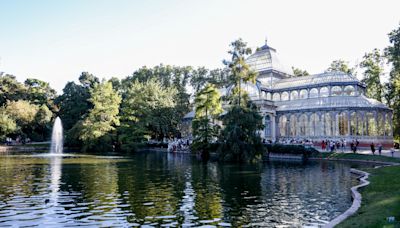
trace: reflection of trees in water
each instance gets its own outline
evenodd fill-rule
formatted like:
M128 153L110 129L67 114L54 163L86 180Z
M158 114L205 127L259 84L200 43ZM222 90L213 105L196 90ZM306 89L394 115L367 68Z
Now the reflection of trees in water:
M47 176L49 171L46 166L36 165L30 158L5 156L0 158L0 164L1 162L0 171L1 176L0 181L0 197L4 202L16 195L21 195L30 196L39 194L44 193L43 185L49 182L45 177ZM38 184L38 182L42 182L42 184ZM33 159L36 161L37 159Z
M143 220L148 216L158 216L175 215L179 211L180 201L184 194L183 191L185 187L185 180L184 171L186 167L182 164L170 164L166 158L167 154L153 153L147 153L133 158L140 160L130 163L119 163L119 181L118 183L120 192L125 193L126 201L130 204L132 212L136 215L136 219Z
M221 190L219 185L218 180L217 164L213 163L208 163L207 165L201 164L193 164L192 167L191 178L192 176L192 184L195 194L195 199L194 211L196 216L200 219L207 220L217 218L222 218L222 207Z
M262 167L263 166L254 164L248 165L230 165L227 164L218 166L219 176L219 183L221 187L223 202L224 200L224 217L231 222L234 227L236 227L251 223L251 211L245 209L250 205L258 204L254 201L257 197L261 196L262 192L260 184Z

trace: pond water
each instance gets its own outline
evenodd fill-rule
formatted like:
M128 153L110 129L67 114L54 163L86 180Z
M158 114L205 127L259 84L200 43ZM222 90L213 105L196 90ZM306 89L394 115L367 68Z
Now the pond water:
M186 155L177 155L162 153L149 152L136 154L129 157L110 157L89 155L56 157L35 155L0 155L0 227L9 226L19 227L24 226L66 227L81 226L100 227L121 227L142 226L146 227L232 226L267 227L320 226L342 213L351 205L350 188L358 183L355 176L349 174L350 164L334 162L309 162L305 164L298 162L270 162L257 165L238 165L211 163L205 165Z

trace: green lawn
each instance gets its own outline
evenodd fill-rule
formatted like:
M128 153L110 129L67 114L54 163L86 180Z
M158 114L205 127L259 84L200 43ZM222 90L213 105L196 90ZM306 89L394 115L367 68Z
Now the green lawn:
M373 155L358 154L348 153L320 153L317 155L313 157L318 158L337 159L356 160L370 161L385 162L389 162L400 163L400 158L394 158L385 156Z
M362 203L361 207L356 214L347 219L342 223L337 226L340 227L400 227L400 166L393 166L389 167L384 167L376 169L364 169L371 174L369 178L370 184L360 190L362 197ZM393 223L387 223L386 218L390 216L394 216L397 221Z

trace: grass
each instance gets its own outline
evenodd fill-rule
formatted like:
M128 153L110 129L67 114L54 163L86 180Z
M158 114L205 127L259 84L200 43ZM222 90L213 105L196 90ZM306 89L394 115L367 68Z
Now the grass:
M371 174L369 178L370 183L371 184L359 190L362 195L362 201L361 208L353 215L337 226L338 227L400 227L400 180L399 176L400 172L400 166L393 166L389 167L383 167L375 169L364 169ZM396 220L392 223L387 222L387 217L394 216Z
M400 163L400 158L394 158L386 156L374 155L359 154L347 153L319 153L318 155L314 156L314 158L331 159L335 159L354 160L372 161L381 162L387 162Z

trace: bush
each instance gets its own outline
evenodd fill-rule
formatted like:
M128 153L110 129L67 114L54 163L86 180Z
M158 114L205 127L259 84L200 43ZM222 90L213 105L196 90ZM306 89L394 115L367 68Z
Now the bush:
M295 145L275 144L266 144L267 149L269 153L274 153L287 154L300 155L304 155L308 157L313 156L319 153L315 148L311 147L306 147L302 145Z

